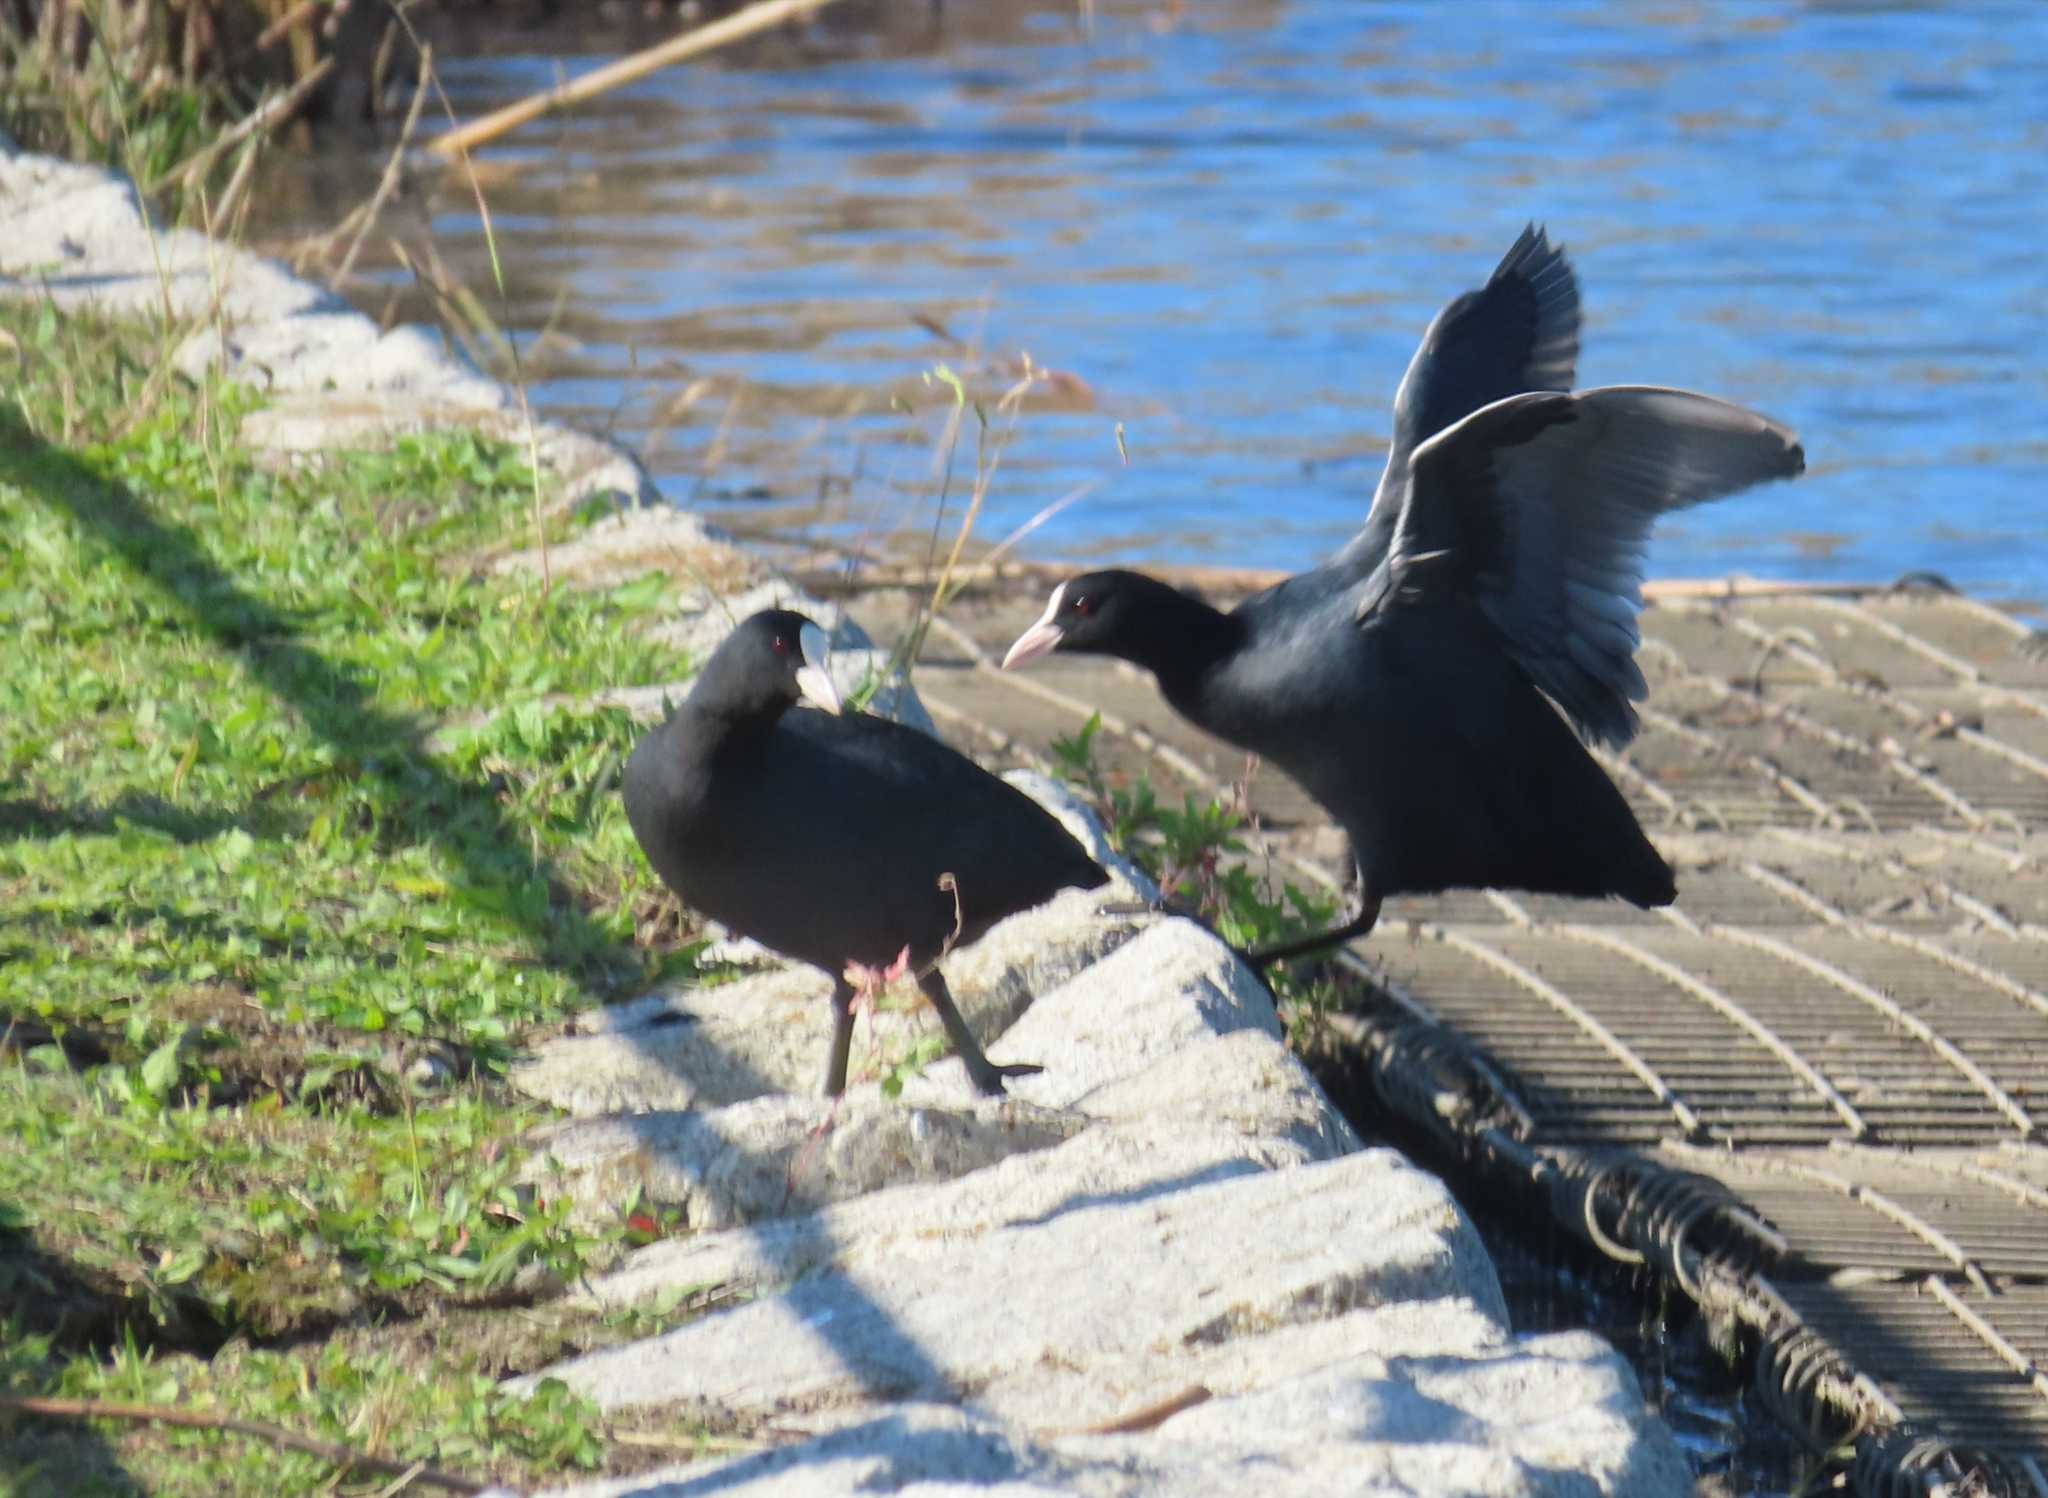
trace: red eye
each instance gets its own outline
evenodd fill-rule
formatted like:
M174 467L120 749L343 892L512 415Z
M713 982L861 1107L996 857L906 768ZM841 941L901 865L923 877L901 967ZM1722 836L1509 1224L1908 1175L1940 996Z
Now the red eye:
M1077 613L1083 616L1087 616L1093 613L1093 603L1084 595L1077 595L1071 602L1070 607Z
M777 636L772 639L773 648L776 653L786 655L791 648L788 640L784 637Z

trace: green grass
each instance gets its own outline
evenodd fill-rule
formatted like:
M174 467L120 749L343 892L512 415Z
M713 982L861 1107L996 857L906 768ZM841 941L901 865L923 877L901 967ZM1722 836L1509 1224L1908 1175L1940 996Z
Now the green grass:
M463 1471L543 1472L594 1468L604 1455L594 1410L557 1380L544 1380L531 1395L509 1393L490 1375L449 1362L425 1377L415 1359L327 1344L305 1353L268 1352L237 1345L206 1361L185 1357L156 1358L129 1344L102 1361L53 1362L46 1338L22 1338L0 1351L0 1390L15 1380L71 1398L197 1410L225 1418L258 1421L402 1462L419 1461ZM139 1476L151 1492L251 1494L319 1491L335 1481L335 1466L321 1457L201 1430L174 1429L149 1437L156 1459L145 1468L80 1439L78 1431L44 1430L15 1440L12 1462L0 1464L0 1491L131 1493ZM374 1492L390 1480L365 1476L349 1485Z
M522 1035L691 964L693 947L624 826L615 780L637 729L622 713L551 705L554 696L674 678L683 666L639 637L665 592L659 577L593 593L487 574L465 559L531 531L531 479L515 452L465 435L436 435L287 472L265 471L234 439L247 394L168 377L164 333L0 305L0 637L0 1100L0 1344L13 1390L199 1400L413 1458L515 1476L591 1463L600 1445L589 1410L557 1392L529 1402L500 1394L460 1351L340 1349L333 1336L522 1297L575 1276L651 1227L625 1203L615 1225L592 1233L518 1183L519 1136L543 1115L495 1080ZM105 1428L118 1462L154 1491L306 1491L329 1473L314 1457L261 1460L221 1436ZM17 1469L60 1492L68 1470L24 1454L50 1431L0 1420L0 1491Z

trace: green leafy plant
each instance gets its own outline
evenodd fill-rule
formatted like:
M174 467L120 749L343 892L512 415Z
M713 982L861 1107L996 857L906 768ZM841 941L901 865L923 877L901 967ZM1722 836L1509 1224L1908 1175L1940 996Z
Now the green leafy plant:
M1159 882L1166 897L1208 921L1227 942L1246 950L1300 938L1331 924L1337 902L1289 883L1275 889L1269 876L1253 866L1243 837L1248 818L1242 805L1187 794L1179 808L1161 805L1147 778L1114 782L1097 761L1095 745L1103 726L1098 713L1073 736L1056 739L1049 748L1055 773L1091 797L1114 846L1129 855ZM1331 988L1277 967L1266 974L1280 998L1320 1008L1332 1001Z
M854 989L853 1006L855 1015L872 1014L883 1008L913 1010L927 1005L910 966L910 952L907 945L893 962L877 968L856 962L847 963L844 976ZM879 1085L885 1098L899 1098L906 1082L948 1053L949 1042L942 1032L928 1031L915 1037L899 1056L885 1057Z
M892 1100L899 1097L907 1081L921 1074L924 1069L948 1054L949 1044L944 1034L934 1031L919 1035L902 1056L889 1064L884 1070L879 1083L882 1094Z

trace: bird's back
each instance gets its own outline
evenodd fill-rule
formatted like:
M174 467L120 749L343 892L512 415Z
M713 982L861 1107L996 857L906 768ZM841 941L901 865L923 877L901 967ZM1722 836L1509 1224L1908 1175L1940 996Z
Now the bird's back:
M964 921L963 941L970 941L1003 917L1041 902L1065 887L1096 888L1108 877L1054 816L1027 796L925 733L873 716L803 714L800 720L786 719L793 754L825 763L848 828L898 877L935 887L939 873L951 873L957 882ZM953 929L952 896L946 895L946 934Z
M1447 601L1360 626L1340 595L1320 580L1309 588L1315 608L1288 607L1278 598L1253 616L1246 649L1213 679L1195 717L1211 730L1265 756L1293 777L1346 828L1372 890L1383 896L1465 887L1496 887L1588 896L1617 895L1640 905L1667 904L1674 893L1669 869L1642 833L1629 806L1562 717L1500 646L1496 633L1468 601Z
M695 908L775 949L835 972L848 960L882 964L907 945L919 963L936 955L955 931L955 895L939 888L939 876L950 872L957 883L963 942L971 941L1002 917L1041 902L1066 886L1093 888L1107 877L1052 816L1029 799L928 736L878 718L794 710L744 750L717 758L705 777L643 775L637 812L632 776L628 782L628 813L658 872Z

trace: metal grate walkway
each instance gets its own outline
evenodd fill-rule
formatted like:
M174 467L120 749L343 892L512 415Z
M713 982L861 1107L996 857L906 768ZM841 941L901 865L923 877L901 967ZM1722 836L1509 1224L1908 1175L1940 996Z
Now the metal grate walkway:
M1652 686L1640 739L1606 764L1679 874L1680 902L1669 911L1487 892L1392 901L1358 954L1405 1020L1449 1028L1491 1100L1459 1125L1473 1145L1576 1175L1586 1216L1630 1221L1604 1161L1706 1177L1777 1231L1734 1275L1753 1324L1778 1348L1783 1379L1821 1383L1870 1458L1869 1491L1931 1460L1910 1433L2003 1453L2003 1484L2048 1498L2048 736L2048 663L2018 649L2025 628L1980 602L1931 591L1747 591L1675 584L1652 592L1639 659ZM1099 758L1110 768L1149 775L1162 794L1220 790L1244 772L1243 756L1177 720L1142 674L1119 663L1054 657L1020 676L994 670L1004 645L1036 616L1046 587L1036 577L963 595L932 628L918 688L948 734L986 757L1030 760L1100 710ZM1335 882L1343 844L1301 792L1265 768L1251 798L1283 878ZM884 590L864 595L856 610L883 641L906 627L913 596ZM1665 1245L1689 1289L1717 1262L1704 1234ZM1219 604L1263 580L1208 580Z

